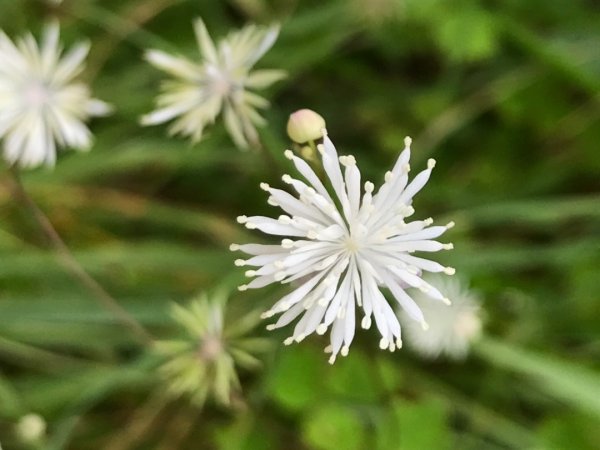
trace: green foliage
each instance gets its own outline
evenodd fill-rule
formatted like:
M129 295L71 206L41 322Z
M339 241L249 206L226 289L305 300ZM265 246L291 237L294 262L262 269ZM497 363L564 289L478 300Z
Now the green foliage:
M381 352L373 332L358 331L349 355L328 366L325 339L313 335L298 345L282 346L283 333L254 330L256 316L248 312L268 309L286 290L276 288L232 294L228 306L236 319L225 328L229 338L244 336L234 356L242 370L228 408L209 400L201 407L163 395L167 383L157 370L165 360L143 343L62 264L28 210L14 196L7 168L0 172L0 438L3 450L34 449L17 434L19 418L34 412L48 422L42 448L53 450L132 450L309 448L314 449L597 449L600 425L600 152L600 66L597 60L600 23L597 7L588 1L379 0L283 1L255 0L63 0L0 0L0 28L13 37L31 28L36 34L49 17L59 17L66 46L86 37L93 44L83 78L97 97L116 106L115 114L90 123L96 141L90 153L60 152L55 170L40 169L23 174L23 185L57 229L78 262L156 341L193 343L168 316L169 304L184 304L200 292L242 284L243 270L234 266L229 244L263 239L234 222L239 214L273 214L258 183L282 187L281 175L292 170L282 151L289 146L284 130L290 112L309 107L323 116L341 154L355 154L364 178L378 184L395 159L406 134L413 136L413 165L416 171L432 156L439 162L427 187L414 201L419 220L431 216L439 223L457 222L448 234L456 249L443 255L443 263L457 268L484 300L485 336L465 362L422 361L409 351ZM208 128L201 144L167 136L166 126L140 128L139 118L152 109L162 75L141 60L146 47L196 56L191 21L200 16L215 37L249 22L281 22L281 36L256 67L286 70L289 76L262 92L272 105L264 112L269 125L259 130L261 149L242 152L234 147L220 120Z
M299 347L287 349L281 352L277 362L270 374L269 389L274 400L283 408L293 412L306 410L319 401L324 391L324 364L322 356L312 348Z
M440 449L451 448L451 444L449 431L446 425L446 421L445 412L442 405L436 401L423 401L418 404L407 404L401 402L393 406L394 412L398 422L398 428L400 431L400 448L410 450L414 450L428 448L436 448Z
M357 412L349 408L333 404L321 404L311 410L306 419L303 426L303 438L306 444L311 448L322 450L332 450L342 448L350 450L356 450L364 448L365 436L365 432L364 427L357 415Z

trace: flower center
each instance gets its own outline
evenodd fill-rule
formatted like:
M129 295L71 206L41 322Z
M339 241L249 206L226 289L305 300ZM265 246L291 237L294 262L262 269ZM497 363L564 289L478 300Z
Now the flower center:
M359 251L360 245L356 238L352 236L347 236L343 242L343 243L345 250L351 254L355 254Z
M481 329L481 322L477 315L471 311L467 311L460 314L457 318L454 326L456 334L461 337L466 339L470 339L476 337L480 333Z
M202 342L198 351L200 358L205 361L214 361L219 355L223 351L223 346L221 340L218 336L207 336Z
M233 82L229 73L221 68L213 65L209 65L206 69L210 82L210 89L215 93L221 96L225 96L229 94L232 89Z
M226 95L230 92L231 88L231 84L227 78L223 77L219 78L215 78L213 81L213 88L215 92L222 96Z
M30 107L35 108L39 108L43 107L47 103L50 98L50 91L43 83L38 81L34 81L27 85L26 85L23 93L26 104Z

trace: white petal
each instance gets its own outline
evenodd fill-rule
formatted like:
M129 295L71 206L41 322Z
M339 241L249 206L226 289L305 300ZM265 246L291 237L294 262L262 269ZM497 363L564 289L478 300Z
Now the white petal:
M199 18L194 21L193 25L196 38L198 46L201 52L203 57L209 62L213 64L217 64L217 52L213 42L210 36L202 19Z

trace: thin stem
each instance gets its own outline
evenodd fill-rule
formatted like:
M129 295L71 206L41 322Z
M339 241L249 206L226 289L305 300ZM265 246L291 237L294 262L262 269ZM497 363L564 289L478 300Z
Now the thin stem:
M0 354L2 358L20 366L51 373L64 369L64 367L73 368L81 367L84 362L72 357L59 354L30 345L12 340L6 337L0 336Z
M193 430L194 426L197 422L197 420L201 413L201 409L190 407L183 408L172 418L163 431L164 437L162 441L158 444L157 450L175 450L180 449Z
M48 218L26 191L22 183L17 169L13 167L10 171L12 175L13 185L13 193L31 213L38 224L51 243L59 260L71 273L79 282L91 292L104 308L108 310L144 344L152 344L153 340L151 336L137 320L133 317L93 278L84 269L77 261Z
M158 424L164 422L158 420L168 404L169 398L161 391L155 391L148 397L147 401L134 412L131 419L127 425L123 427L121 432L115 434L111 437L103 448L109 450L127 450L138 445Z

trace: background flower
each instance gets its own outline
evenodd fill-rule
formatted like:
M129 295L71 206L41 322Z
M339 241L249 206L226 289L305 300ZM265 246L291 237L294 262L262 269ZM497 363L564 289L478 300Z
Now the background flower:
M209 298L207 294L202 294L186 307L175 304L172 309L172 317L181 327L184 334L181 338L161 341L156 344L157 351L168 360L159 370L168 386L168 391L177 396L186 395L197 405L202 406L208 398L225 405L230 405L233 395L241 395L241 386L237 372L238 368L249 370L259 368L260 362L255 355L269 349L269 340L248 336L261 319L258 314L247 314L242 317L232 317L226 306L227 298L224 292L217 292Z
M455 359L462 359L466 357L471 343L479 337L482 328L481 307L479 300L476 295L455 278L449 279L430 275L426 280L431 284L437 286L448 296L452 303L448 307L433 301L421 292L417 291L413 294L413 298L423 312L423 314L430 326L427 331L416 325L404 311L400 311L401 324L405 334L405 341L420 355L427 358L435 358L442 355Z
M88 150L91 144L91 134L84 122L92 116L101 116L110 113L110 108L105 102L91 98L88 86L73 79L83 70L83 62L89 51L89 43L79 44L63 56L59 40L59 27L55 22L46 27L40 47L30 33L13 43L4 32L0 31L0 112L0 134L4 147L4 157L9 164L18 164L22 167L34 167L44 164L53 166L56 160L56 147L68 147L80 150Z
M202 20L197 18L194 22L194 30L202 58L201 62L197 63L180 56L174 56L159 50L151 50L146 53L146 59L154 66L170 74L176 78L163 84L162 92L157 99L158 109L142 117L141 121L143 125L153 125L175 120L170 129L170 133L190 136L194 142L200 140L207 125L214 122L219 113L223 113L225 127L237 145L242 148L258 144L259 140L255 126L265 124L264 118L258 113L258 109L266 108L269 104L267 100L251 91L265 88L285 77L285 72L278 70L260 70L252 71L253 66L273 45L278 35L279 27L273 26L266 28L250 25L236 32L232 32L215 46Z

